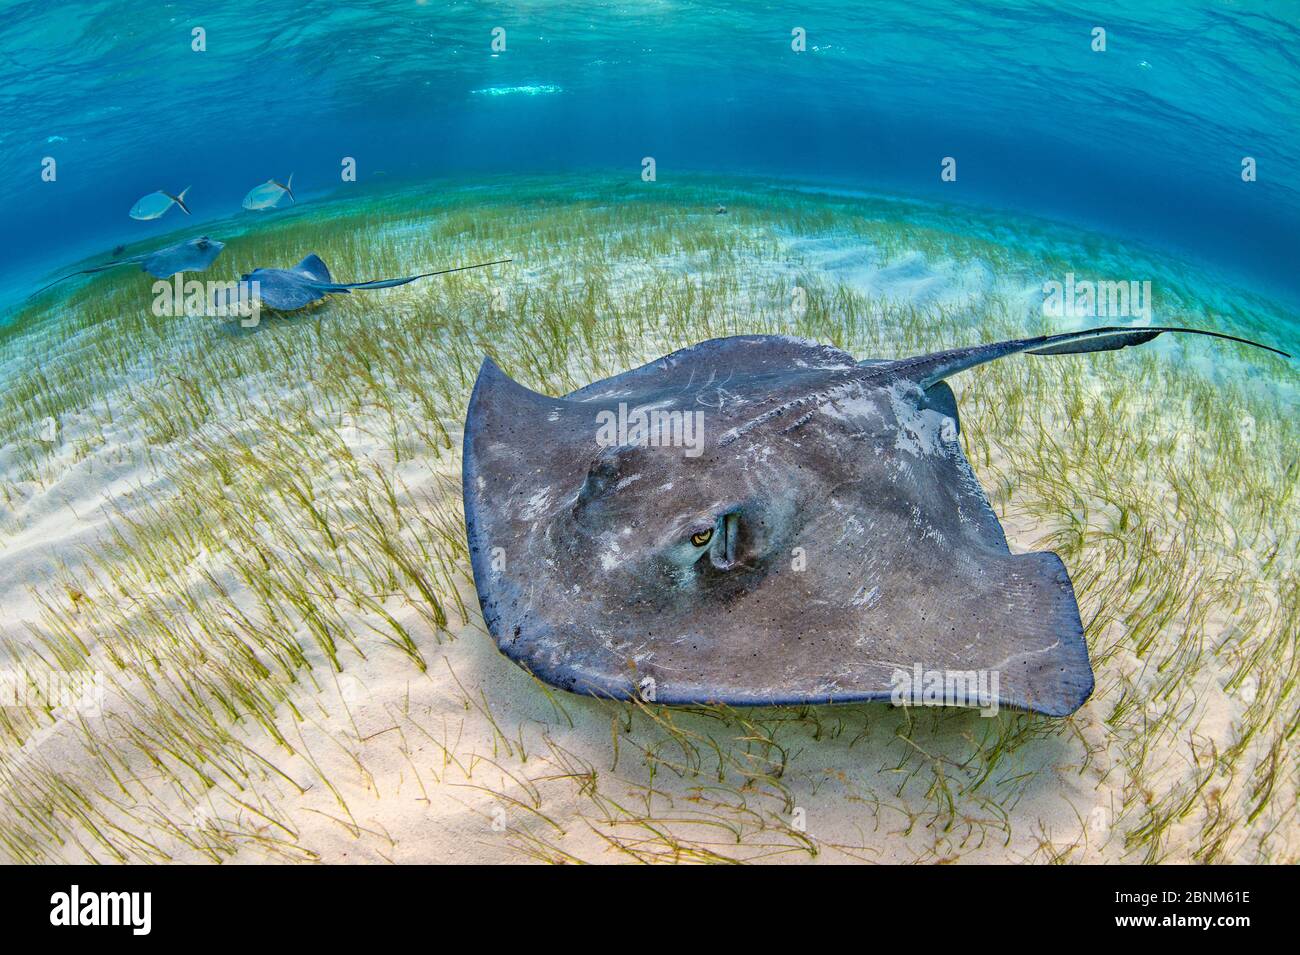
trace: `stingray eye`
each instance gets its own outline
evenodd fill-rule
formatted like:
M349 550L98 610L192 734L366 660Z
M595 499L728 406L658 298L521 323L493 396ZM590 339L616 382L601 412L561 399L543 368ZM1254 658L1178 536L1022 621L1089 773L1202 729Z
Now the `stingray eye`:
M711 528L704 531L693 534L690 539L691 543L698 547L703 547L709 542L713 534L713 529Z

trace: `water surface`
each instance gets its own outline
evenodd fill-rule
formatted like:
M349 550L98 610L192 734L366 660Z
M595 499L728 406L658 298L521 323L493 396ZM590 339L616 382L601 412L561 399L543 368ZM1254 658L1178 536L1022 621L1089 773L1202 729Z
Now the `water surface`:
M514 2L190 3L144 4L113 0L52 4L7 3L0 32L0 152L1 283L42 273L80 256L177 228L179 212L151 224L127 219L132 202L151 190L191 188L196 221L229 215L253 184L293 173L299 195L339 188L342 157L356 158L360 189L387 181L495 174L621 169L638 182L643 158L655 157L660 189L684 169L791 177L1040 214L1155 243L1194 257L1277 297L1300 300L1300 196L1293 173L1300 161L1300 2L989 3L924 0L823 3L804 10L767 2ZM56 183L41 181L41 160L48 155L59 163ZM957 159L957 182L939 181L944 156ZM1241 161L1254 157L1259 180L1242 182ZM1106 29L1106 51L1092 50L1095 27ZM493 29L505 30L505 52L492 52ZM193 29L205 30L206 51L193 51ZM791 50L796 27L807 33L804 52Z

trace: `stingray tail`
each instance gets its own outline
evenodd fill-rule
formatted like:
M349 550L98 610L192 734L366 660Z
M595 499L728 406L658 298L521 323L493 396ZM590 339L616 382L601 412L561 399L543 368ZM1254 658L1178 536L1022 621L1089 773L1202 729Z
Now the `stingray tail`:
M948 350L895 362L898 372L915 378L924 389L966 369L1014 354L1054 355L1086 353L1113 350L1143 344L1166 332L1200 335L1245 344L1288 358L1290 354L1261 343L1215 331L1165 326L1143 327L1108 326L1079 331Z
M80 275L96 273L125 264L129 264L131 260L121 260L90 268L72 272L59 277L29 295L29 299L67 280Z
M401 278L354 283L339 283L321 287L337 292L352 289L377 289L395 287L410 283L422 278L462 271L483 268L494 265L510 263L513 259L505 259L491 262L440 270Z
M186 195L191 187L187 186L176 196L172 197L173 200L185 214L190 215L191 211L185 201Z

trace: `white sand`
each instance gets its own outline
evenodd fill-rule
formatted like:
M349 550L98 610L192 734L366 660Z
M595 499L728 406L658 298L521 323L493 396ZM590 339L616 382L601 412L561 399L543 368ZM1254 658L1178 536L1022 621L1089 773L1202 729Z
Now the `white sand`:
M239 729L248 746L296 783L265 773L252 793L221 784L201 798L170 789L153 792L151 802L197 835L216 830L278 832L255 808L286 822L303 856L330 862L506 861L538 856L616 862L632 858L610 840L664 860L699 858L706 849L729 857L783 861L1040 861L1073 846L1072 861L1132 861L1111 828L1127 795L1106 719L1107 676L1101 673L1097 697L1077 718L1078 735L1095 754L1082 770L1081 747L1070 735L1050 734L1022 745L996 772L1001 784L986 800L963 798L957 815L946 815L934 774L961 775L944 761L968 758L972 739L984 750L1007 722L965 714L905 713L885 707L822 708L815 718L757 727L708 715L667 714L695 743L684 749L644 716L621 707L556 692L553 697L497 651L481 624L471 583L461 589L473 619L440 647L416 612L393 603L390 611L417 636L430 667L421 675L403 654L370 639L365 661L345 653L345 672L335 680L317 665L320 688L305 683L294 694L301 722L282 712L279 727L298 752L289 755L253 726ZM160 452L124 427L77 461L73 450L85 433L70 419L44 485L24 484L21 499L3 513L4 550L0 555L0 624L19 644L41 613L35 593L58 591L60 568L79 580L114 508L126 515L167 490L149 459ZM827 240L793 240L789 255L873 296L916 305L962 307L995 290L994 272L983 264L929 263L918 252L882 264L874 250ZM401 475L413 498L447 493L437 474L457 481L454 463L392 462L379 417L340 430L355 455ZM1190 704L1199 709L1197 747L1164 740L1174 779L1211 743L1226 747L1242 704L1215 685L1213 671ZM15 756L82 776L101 786L106 782L80 751L69 713ZM1045 530L1032 517L1012 511L1005 522L1014 551L1038 549ZM96 724L110 737L124 702L110 694ZM173 858L203 859L192 847L160 835ZM234 861L257 862L267 857L263 846L245 843ZM0 450L0 471L10 478L18 466L11 445ZM342 492L337 479L318 481L317 494L325 499ZM895 733L909 718L919 723L909 742ZM779 780L766 777L781 750L785 769ZM151 768L139 761L131 768L148 788ZM1003 295L1024 296L1024 287L1003 286ZM67 845L61 854L80 860L78 847ZM1135 658L1115 665L1141 668ZM773 746L756 740L770 731Z

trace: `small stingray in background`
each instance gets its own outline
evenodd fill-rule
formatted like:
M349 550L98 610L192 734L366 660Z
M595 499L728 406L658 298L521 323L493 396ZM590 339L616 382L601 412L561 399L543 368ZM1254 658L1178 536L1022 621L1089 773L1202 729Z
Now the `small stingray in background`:
M292 190L293 173L288 178L286 183L282 184L272 179L253 188L244 198L242 204L243 208L247 210L264 210L276 207L286 195L292 203L297 203Z
M472 569L485 621L502 652L551 685L596 696L629 700L652 686L657 703L755 705L890 700L900 679L922 671L927 685L961 675L968 696L936 703L1007 706L1059 717L1073 712L1091 695L1094 680L1072 583L1060 558L1050 551L1015 554L961 448L957 407L946 377L1012 354L1063 355L1138 346L1167 331L1245 340L1195 329L1108 327L937 352L898 360L858 360L837 348L779 336L744 336L707 341L555 399L525 389L485 358L469 403L464 427L463 494ZM988 675L989 700L968 698L977 674Z
M339 283L334 281L325 263L313 252L291 269L260 268L242 276L236 289L219 289L216 294L216 305L229 307L239 302L259 301L263 307L279 311L293 311L322 300L332 294L348 294L352 291L397 287L427 277L507 263L513 260L508 259L435 271L399 278L350 283Z
M139 199L132 208L129 214L131 218L144 221L160 218L174 205L178 207L187 215L191 214L189 209L184 200L186 195L191 187L187 186L176 197L162 191L153 192Z
M206 236L201 236L153 251L123 258L115 258L110 262L64 275L38 290L38 294L65 280L79 275L96 273L128 264L140 264L141 270L159 279L166 279L179 272L196 272L206 270L224 249L224 243ZM113 256L120 256L124 249L120 246L113 250Z

